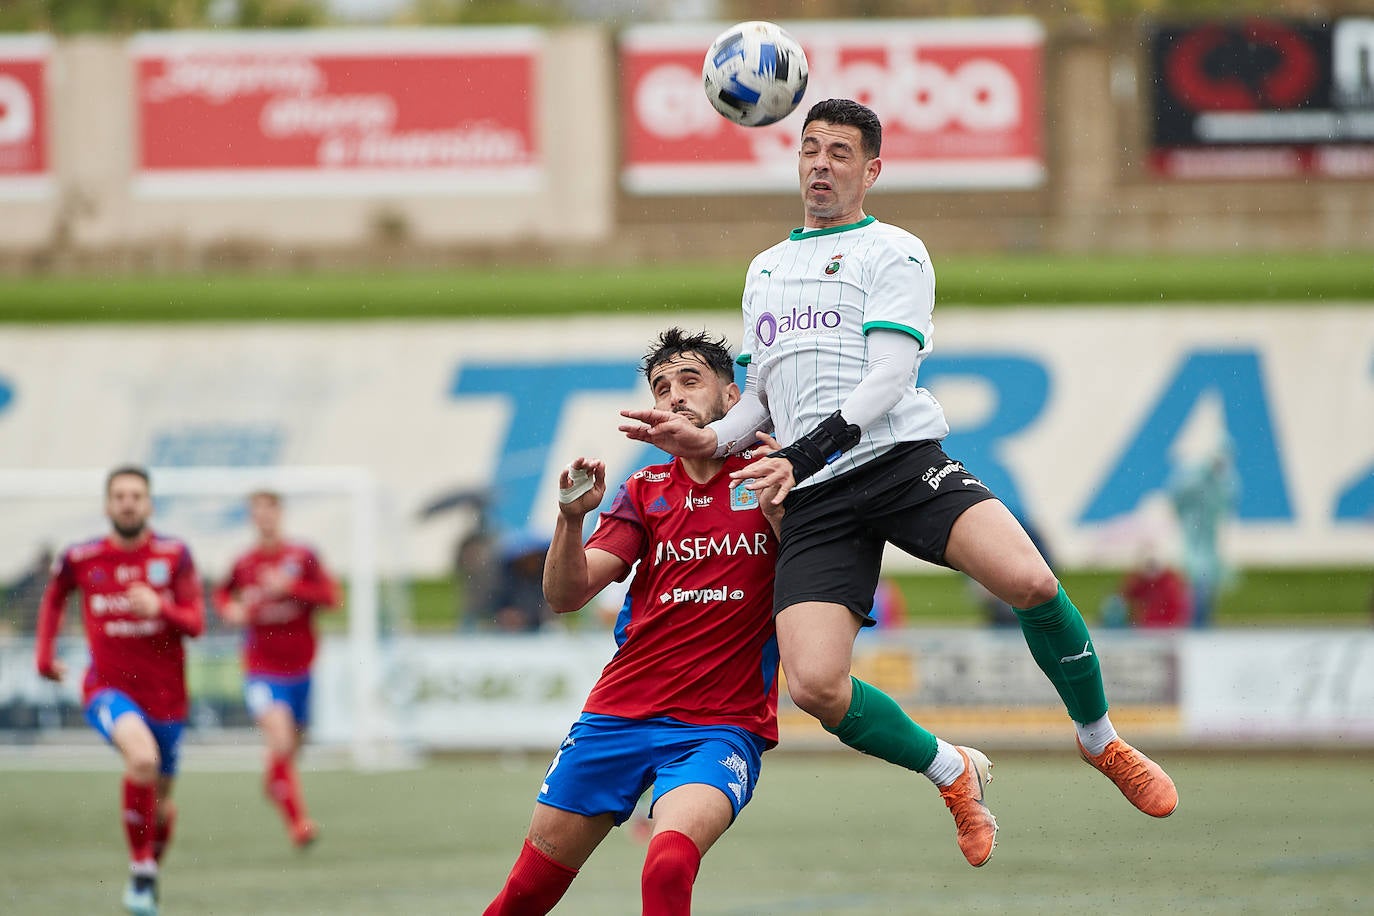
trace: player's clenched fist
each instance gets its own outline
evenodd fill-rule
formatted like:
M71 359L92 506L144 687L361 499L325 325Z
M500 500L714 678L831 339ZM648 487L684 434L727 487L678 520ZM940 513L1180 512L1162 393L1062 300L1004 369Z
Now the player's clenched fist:
M578 457L559 474L559 509L563 514L575 517L584 516L599 506L605 494L605 464L601 460Z

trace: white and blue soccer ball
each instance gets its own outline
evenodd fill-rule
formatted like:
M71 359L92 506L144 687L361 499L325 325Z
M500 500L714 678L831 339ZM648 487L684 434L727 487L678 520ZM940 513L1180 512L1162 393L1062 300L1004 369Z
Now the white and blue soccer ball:
M792 112L803 98L808 82L808 64L803 50L793 37L774 23L763 21L748 21L732 26L715 39L706 55L703 67L703 79L706 96L715 110L732 122L749 127L762 126L777 122Z

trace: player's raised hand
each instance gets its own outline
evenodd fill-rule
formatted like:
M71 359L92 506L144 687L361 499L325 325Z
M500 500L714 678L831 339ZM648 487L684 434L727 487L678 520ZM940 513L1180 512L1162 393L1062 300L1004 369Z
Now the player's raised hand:
M559 510L565 515L580 518L593 511L599 506L605 494L605 463L599 460L579 457L561 471L559 479Z
M147 618L157 617L161 613L162 603L159 594L145 582L134 582L128 586L125 593L131 605L131 609L136 616Z
M647 442L675 456L691 458L708 457L714 454L718 443L714 431L696 426L687 415L653 408L621 410L622 417L638 422L622 424L618 427L628 438Z

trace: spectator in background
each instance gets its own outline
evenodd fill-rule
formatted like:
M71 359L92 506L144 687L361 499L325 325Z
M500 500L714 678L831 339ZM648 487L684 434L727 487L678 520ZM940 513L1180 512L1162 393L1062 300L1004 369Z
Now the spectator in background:
M1200 462L1183 466L1174 475L1168 486L1168 495L1180 526L1183 540L1183 566L1191 588L1192 622L1195 627L1206 628L1212 624L1217 593L1229 580L1230 572L1220 551L1220 528L1234 511L1239 489L1233 470L1230 444L1226 441Z
M460 540L455 553L455 576L460 596L460 630L473 631L495 617L497 593L501 578L496 541L490 532L484 528L479 528Z
M1126 605L1129 622L1134 626L1142 628L1171 628L1188 626L1191 616L1191 603L1188 585L1183 575L1177 570L1161 562L1156 552L1152 550L1146 553L1141 564L1127 573L1120 587L1120 596Z
M500 576L493 595L491 620L497 631L511 633L530 633L539 631L554 615L545 598L543 586L543 568L549 545L549 538L529 533L520 533L502 540L500 554Z
M249 494L249 509L258 542L236 560L228 578L214 593L214 604L226 623L244 627L244 699L263 736L267 750L264 778L265 793L281 813L291 839L299 849L309 845L316 839L316 825L307 814L299 782L296 765L308 723L312 664L316 648L314 615L340 605L339 589L311 547L286 539L283 530L281 496L266 489Z
M17 634L28 635L35 631L41 597L53 567L54 553L51 545L43 544L33 560L19 575L0 592L0 625L8 625Z
M891 577L883 576L879 580L875 593L872 614L876 621L876 627L883 630L904 629L907 625L907 605L901 589Z

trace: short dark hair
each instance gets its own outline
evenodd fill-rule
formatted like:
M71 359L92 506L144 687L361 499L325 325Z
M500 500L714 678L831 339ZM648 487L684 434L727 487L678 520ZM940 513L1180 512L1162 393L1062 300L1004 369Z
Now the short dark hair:
M264 500L280 507L283 501L281 493L275 490L267 488L259 488L250 492L247 497L249 503L259 500Z
M827 99L813 105L807 113L802 129L803 133L812 121L823 121L830 124L856 127L861 133L862 151L867 159L877 158L880 154L882 139L882 125L877 115L869 108L851 99Z
M650 379L654 369L661 364L689 353L699 356L704 363L724 381L728 383L734 381L734 362L724 337L713 337L705 330L691 335L677 326L663 331L644 358L641 367L646 379Z
M112 484L115 479L122 476L135 476L141 478L151 491L151 482L149 472L141 465L128 464L115 467L107 475L105 483L105 491L108 496Z

